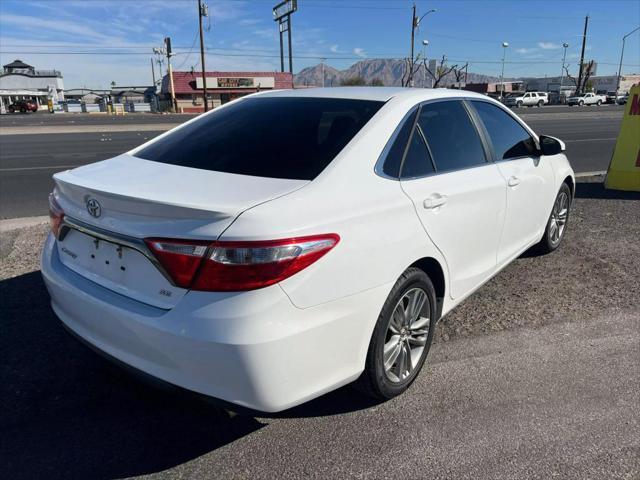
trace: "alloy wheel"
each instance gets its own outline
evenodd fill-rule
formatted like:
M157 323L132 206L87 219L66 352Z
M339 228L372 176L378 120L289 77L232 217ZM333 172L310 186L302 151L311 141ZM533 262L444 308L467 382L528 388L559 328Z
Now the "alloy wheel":
M413 288L404 293L397 303L391 315L385 339L383 354L384 371L388 379L395 383L401 382L409 377L418 365L425 349L430 327L429 309L427 292L420 288Z
M559 243L564 233L569 211L569 199L567 193L562 190L557 197L555 202L553 208L550 220L549 234L550 240L554 245Z

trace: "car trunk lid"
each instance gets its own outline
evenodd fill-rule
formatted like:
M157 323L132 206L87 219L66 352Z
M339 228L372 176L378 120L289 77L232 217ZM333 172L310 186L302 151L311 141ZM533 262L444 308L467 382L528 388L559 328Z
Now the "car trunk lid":
M70 222L77 224L58 243L58 251L61 261L75 272L105 287L148 304L167 309L174 307L188 290L174 286L169 277L144 248L143 238L161 238L194 239L209 241L216 240L241 212L256 205L287 194L304 186L309 181L257 177L202 170L150 161L124 154L111 159L55 174L55 197Z

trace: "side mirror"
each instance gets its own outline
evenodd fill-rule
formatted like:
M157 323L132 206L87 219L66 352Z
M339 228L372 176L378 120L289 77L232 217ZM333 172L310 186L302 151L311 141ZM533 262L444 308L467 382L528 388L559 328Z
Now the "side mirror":
M541 135L539 138L540 150L542 154L546 156L555 155L564 152L566 148L564 142L554 137L550 136Z

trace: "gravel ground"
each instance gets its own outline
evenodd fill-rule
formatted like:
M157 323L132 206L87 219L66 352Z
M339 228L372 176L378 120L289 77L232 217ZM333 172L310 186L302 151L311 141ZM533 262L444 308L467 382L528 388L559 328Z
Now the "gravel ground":
M579 183L564 243L555 254L540 256L524 255L511 264L442 320L436 332L435 341L448 341L454 338L509 329L522 326L536 327L552 323L592 318L605 310L615 312L637 308L640 295L640 282L637 277L640 270L640 210L635 200L638 195L604 191L598 183ZM0 280L39 270L39 254L49 227L44 224L4 233L0 237Z

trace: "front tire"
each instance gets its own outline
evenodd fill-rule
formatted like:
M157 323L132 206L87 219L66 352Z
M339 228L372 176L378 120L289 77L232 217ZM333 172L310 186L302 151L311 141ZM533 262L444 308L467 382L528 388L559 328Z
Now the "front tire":
M428 276L419 268L409 268L401 276L392 289L379 315L370 343L364 370L356 385L363 393L380 400L387 400L403 393L415 379L424 364L431 344L437 318L436 299L434 287Z
M581 107L584 106L584 101L580 101L578 105Z
M517 105L516 103L517 108L521 108L523 106L523 102L521 101L517 101Z
M569 186L564 182L557 195L550 215L548 220L542 240L534 247L537 252L541 254L551 253L559 247L565 234L569 216L572 197Z

